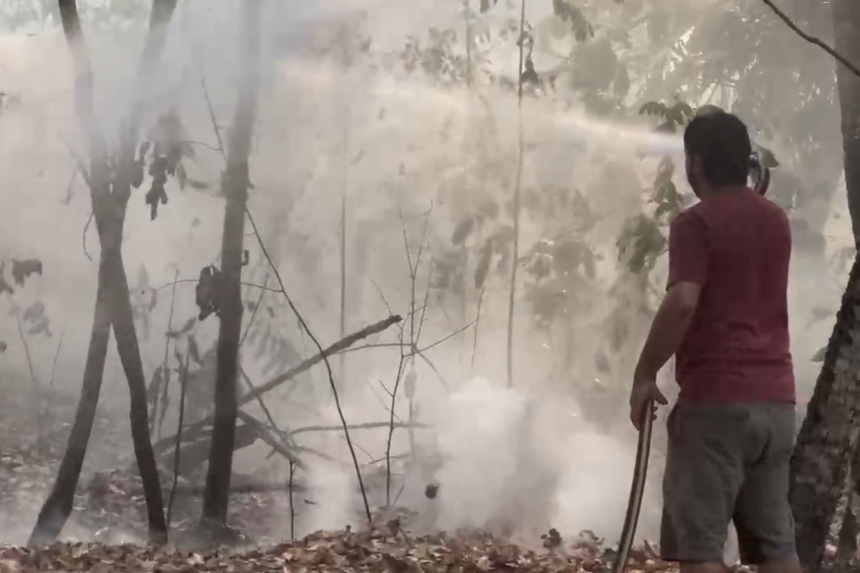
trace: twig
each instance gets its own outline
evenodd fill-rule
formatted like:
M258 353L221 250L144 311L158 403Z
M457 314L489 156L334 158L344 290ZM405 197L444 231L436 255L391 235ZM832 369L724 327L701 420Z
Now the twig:
M168 360L171 337L166 335L164 352L162 364L162 381L163 385L162 392L162 401L166 400L166 396L168 391L168 383L169 379L165 374L167 370L168 366L167 362ZM174 281L171 295L171 299L168 322L168 332L172 332L172 322L175 306L176 282L179 272L177 267L174 276ZM150 418L150 433L155 429L155 420L157 412L158 397L156 394ZM161 422L159 425L159 438L161 434ZM161 421L163 424L163 415Z
M431 369L440 381L447 392L450 392L450 388L446 380L436 366L428 359L424 353L418 352L417 354Z
M384 343L368 344L342 350L337 353L338 354L347 353L370 349L377 348L399 348L409 346L405 343L397 342L391 343Z
M272 428L279 433L283 433L279 428L261 395L257 394L257 400L267 419ZM256 387L250 379L243 367L239 364L239 371L243 379L248 387L250 392L256 392Z
M772 10L774 14L784 22L794 33L807 42L817 46L823 50L857 76L860 77L860 69L831 47L821 40L802 31L781 9L776 6L772 0L760 0Z
M372 384L367 380L366 384L380 404L387 412L390 412L390 407L386 404L382 398L378 396ZM385 387L381 380L377 380L379 384L388 395L391 396L391 392ZM399 423L404 421L401 418L395 414L395 417Z
M40 394L39 384L34 369L28 344L20 318L20 310L17 304L13 300L14 310L19 336L23 346L32 383L32 388L34 396L34 401L33 406L35 410L34 414L38 416L40 412L39 401ZM38 439L40 446L43 438L43 431L44 425L40 425L38 435Z
M335 381L329 360L317 338L313 335L306 322L288 294L280 274L268 253L250 210L246 207L246 214L258 240L259 245L264 256L270 265L284 297L302 327L319 351L325 365L338 414L341 419L344 434L354 464L368 523L372 523L372 516L356 453L350 437L348 426L340 402Z
M514 192L513 205L514 227L513 250L509 295L507 335L507 377L508 387L513 387L513 334L516 285L519 254L520 212L520 202L521 184L524 156L522 105L523 97L523 75L525 32L525 18L526 0L521 0L521 7L519 41L518 108L518 152L517 171Z
M294 477L295 463L290 459L289 466L289 477L288 484L289 500L290 522L290 538L292 542L295 542L295 520L294 497Z
M390 393L391 403L389 410L389 428L385 451L386 463L386 506L391 506L391 451L395 427L397 392L400 386L407 360L411 363L410 375L414 375L414 363L419 338L425 321L432 276L432 266L429 276L417 332L415 323L416 311L416 282L422 254L427 241L427 233L430 215L433 209L432 201L424 216L424 226L422 234L422 241L413 264L402 208L399 212L404 248L410 281L410 305L409 322L410 328L409 353L404 353L403 336L403 330L401 326L399 338L400 346L400 359L393 389ZM412 398L410 394L410 414L412 410ZM412 435L410 429L410 444L412 444Z
M218 142L218 148L226 165L227 162L227 157L226 152L220 132L217 121L211 101L206 83L202 63L197 57L196 50L195 52L195 60L197 60L199 74L200 74L201 85L207 106L208 112L213 126L213 130Z
M72 191L79 172L79 168L77 166L72 172L69 182L67 185L65 198L62 203L65 205L69 205L71 201L73 195Z
M479 326L482 304L485 292L485 288L486 284L482 284L482 287L480 291L476 314L474 335L473 342L473 347L470 366L473 370L475 361L478 340L479 332Z
M51 373L49 383L49 389L53 389L56 368L58 361L64 338L64 329L60 332L58 344L53 361Z
M173 479L167 509L166 519L168 530L171 523L172 514L178 483L180 469L181 455L181 448L185 408L186 392L188 377L188 372L190 359L188 357L183 364L182 358L177 351L176 356L179 362L180 403L179 404L179 416L177 426L177 436L174 454L174 458Z
M405 361L405 357L401 355L395 380L394 388L391 393L390 418L388 424L388 435L386 443L386 506L391 506L391 449L393 440L393 436L396 425L394 420L395 416L396 398L397 392L402 378Z
M162 285L154 289L154 290L158 291L172 286L179 283L197 283L200 281L197 279L179 279ZM267 292L272 292L280 294L280 290L267 287L253 283L241 282L241 286L251 287L253 288L260 289Z
M264 285L261 291L249 321L239 343L240 349L245 341L249 333L266 291L265 286L268 280L268 274L264 280ZM257 400L266 417L270 424L277 432L282 433L275 421L271 413L261 395L257 395ZM243 367L239 363L239 372L251 392L257 389L246 372Z
M476 323L477 319L475 319L467 324L452 332L448 334L448 335L424 348L415 351L415 354L423 353L447 341L457 335L463 332L469 328Z
M377 291L380 298L388 311L389 315L393 315L392 307L385 298L384 294L378 284L371 278L370 281Z
M347 209L347 196L350 184L349 175L350 159L349 155L350 143L350 95L346 96L343 101L342 135L342 161L340 243L340 337L345 336L346 320L346 290L347 286L346 269L346 231ZM341 42L344 72L344 77L348 78L351 62L349 47L350 39L348 26L344 25L341 34ZM342 388L346 386L346 356L341 354L339 362Z
M91 261L93 261L92 257L89 253L87 249L87 240L86 242L88 228L92 221L94 216L94 211L91 210L83 231L82 236L82 241L83 251L86 257Z
M339 426L326 426L318 425L316 426L308 426L290 431L290 435L294 436L302 433L315 432L334 431L342 428ZM389 427L390 423L387 421L385 422L375 422L355 424L349 424L348 427L351 430L380 429ZM410 425L406 423L394 424L398 428L406 428ZM427 424L416 424L415 428L427 428Z
M25 351L25 354L29 371L34 390L38 393L39 388L39 384L35 373L27 340L23 330L23 327L20 318L20 314L17 305L15 305L15 314L19 336Z
M253 324L264 296L267 290L268 274L267 274L260 289L260 293L248 322L248 323L239 343L239 347L242 347L248 335Z

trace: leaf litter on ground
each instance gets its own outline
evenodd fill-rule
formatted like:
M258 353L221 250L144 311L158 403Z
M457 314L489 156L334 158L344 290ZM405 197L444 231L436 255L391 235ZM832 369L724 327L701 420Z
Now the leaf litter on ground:
M601 573L611 568L611 554L593 540L578 541L566 547L559 543L551 549L533 550L478 530L462 530L449 535L439 534L416 537L389 528L384 531L359 531L317 532L295 543L284 543L254 550L197 552L124 545L107 545L95 543L57 543L41 549L0 546L0 573L47 571L123 573L140 572L187 573L225 571L234 573L304 571L350 572L355 571L406 573L410 572L497 571L548 573L574 572ZM677 571L676 566L651 558L648 547L632 551L627 571L649 573Z

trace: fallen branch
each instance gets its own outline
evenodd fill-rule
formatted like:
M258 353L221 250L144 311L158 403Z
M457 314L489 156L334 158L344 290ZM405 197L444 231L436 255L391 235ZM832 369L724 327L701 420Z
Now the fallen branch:
M394 315L371 325L333 344L320 353L303 361L289 370L273 378L253 391L246 394L239 398L239 406L245 405L259 396L271 390L305 372L322 361L326 357L330 356L372 335L383 331L402 320L400 316ZM205 433L205 428L213 423L213 418L210 416L187 427L184 431L194 435L201 435ZM168 449L175 443L177 436L173 435L159 440L154 446L155 451L164 451Z
M289 491L289 485L282 482L250 482L248 483L231 484L230 489L231 494L279 493L285 493ZM185 483L179 483L176 489L176 495L187 496L203 496L205 485L201 484ZM300 493L310 491L306 485L299 483L293 483L293 490ZM142 492L142 488L137 487L126 493L133 495L140 495Z
M304 464L292 450L283 444L281 439L265 424L253 416L240 409L237 417L255 430L259 438L288 460L291 465L296 465L302 469L306 468Z
M308 426L289 432L293 436L302 433L313 432L334 431L342 428L339 426ZM387 421L385 422L377 422L358 424L349 424L348 429L353 430L389 428L392 424ZM413 424L405 423L393 423L394 428L428 428L429 425L417 423Z
M181 475L187 475L207 461L211 439L211 435L207 434L204 439L192 441L186 441L187 445L182 448L180 468L177 472ZM246 424L236 425L236 436L234 446L234 451L248 447L254 444L259 437L255 429ZM167 465L171 461L162 455L161 460L162 465ZM128 468L133 471L134 467Z
M261 385L253 392L243 395L239 400L239 406L244 405L289 380L306 371L335 354L351 346L356 342L383 331L395 324L401 322L402 318L398 315L393 315L350 335L322 350L314 356L305 360L286 372L273 378Z

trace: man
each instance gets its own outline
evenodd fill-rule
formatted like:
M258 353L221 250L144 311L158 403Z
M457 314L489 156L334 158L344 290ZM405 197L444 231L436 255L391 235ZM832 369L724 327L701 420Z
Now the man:
M669 239L669 276L666 295L654 319L635 372L630 401L632 423L640 429L651 400L663 405L668 402L656 385L656 374L674 354L680 395L667 421L669 441L664 481L664 505L660 550L665 560L681 562L681 573L724 573L723 552L730 521L735 521L742 561L766 573L800 573L794 545L794 524L788 500L789 468L795 433L795 388L788 327L787 288L792 239L788 218L781 208L746 186L752 145L745 125L735 116L718 110L695 116L684 133L687 179L700 201L672 221Z

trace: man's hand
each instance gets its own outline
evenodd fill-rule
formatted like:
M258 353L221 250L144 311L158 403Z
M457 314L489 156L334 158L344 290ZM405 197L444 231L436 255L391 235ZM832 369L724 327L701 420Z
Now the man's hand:
M648 411L648 404L652 401L657 404L664 405L668 404L668 401L658 387L655 378L637 378L634 381L630 397L630 419L637 431L641 431L647 415L655 415Z

